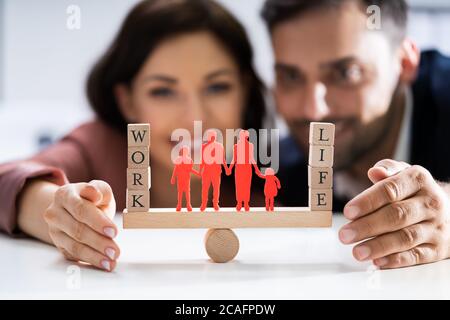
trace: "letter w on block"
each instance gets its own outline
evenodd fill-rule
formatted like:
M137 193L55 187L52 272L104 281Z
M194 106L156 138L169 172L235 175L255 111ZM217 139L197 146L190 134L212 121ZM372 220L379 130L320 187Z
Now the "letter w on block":
M128 127L128 147L137 147L142 146L149 147L150 145L150 128L149 124L129 124Z

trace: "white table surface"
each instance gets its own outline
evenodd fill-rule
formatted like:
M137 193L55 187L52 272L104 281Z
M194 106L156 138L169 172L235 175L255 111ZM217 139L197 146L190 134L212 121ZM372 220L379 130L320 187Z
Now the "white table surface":
M55 248L32 240L24 239L12 239L0 233L0 298L47 298L70 299L92 298L107 299L270 299L372 299L419 298L450 299L450 259L432 264L394 270L377 270L369 263L358 263L351 255L351 247L342 245L337 239L337 230L346 222L341 215L335 215L332 228L322 229L239 229L235 230L240 240L241 248L235 260L226 264L215 264L209 261L204 249L203 238L206 231L201 229L147 230L121 230L117 240L122 251L117 268L113 273L102 272L87 266L79 266L63 259ZM121 227L121 214L117 218L117 223Z

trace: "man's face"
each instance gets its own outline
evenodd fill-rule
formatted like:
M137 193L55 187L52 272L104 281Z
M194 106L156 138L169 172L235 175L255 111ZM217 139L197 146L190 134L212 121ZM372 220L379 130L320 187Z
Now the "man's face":
M335 151L335 168L342 168L347 166L382 140L383 135L390 124L390 104L399 79L400 67L400 60L396 51L387 34L382 31L370 31L366 26L365 8L360 8L357 0L343 4L340 8L312 10L277 25L272 32L272 38L276 63L275 67L276 79L275 94L278 110L286 121L291 131L303 150L307 152L310 121L334 122L336 126Z

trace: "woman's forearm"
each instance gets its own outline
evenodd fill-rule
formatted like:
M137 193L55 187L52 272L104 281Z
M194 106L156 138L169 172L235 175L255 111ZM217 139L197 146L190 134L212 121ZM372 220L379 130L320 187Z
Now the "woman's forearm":
M21 231L33 237L48 243L53 244L48 232L48 226L43 217L45 211L53 200L55 192L59 187L58 185L42 180L36 179L28 182L23 189L18 198L17 204L18 216L18 225Z

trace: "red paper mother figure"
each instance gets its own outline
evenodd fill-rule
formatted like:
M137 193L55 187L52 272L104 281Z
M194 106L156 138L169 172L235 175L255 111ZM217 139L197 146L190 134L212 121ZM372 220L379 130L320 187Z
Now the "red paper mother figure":
M253 155L254 153L254 145L249 142L249 132L246 130L241 130L239 134L238 140L233 149L233 158L230 164L227 174L230 174L234 166L234 168L236 195L236 202L237 200L236 210L240 211L243 206L248 212L250 208L249 206L251 187L252 174L253 172L252 167L254 167L258 176L262 175L257 165Z

